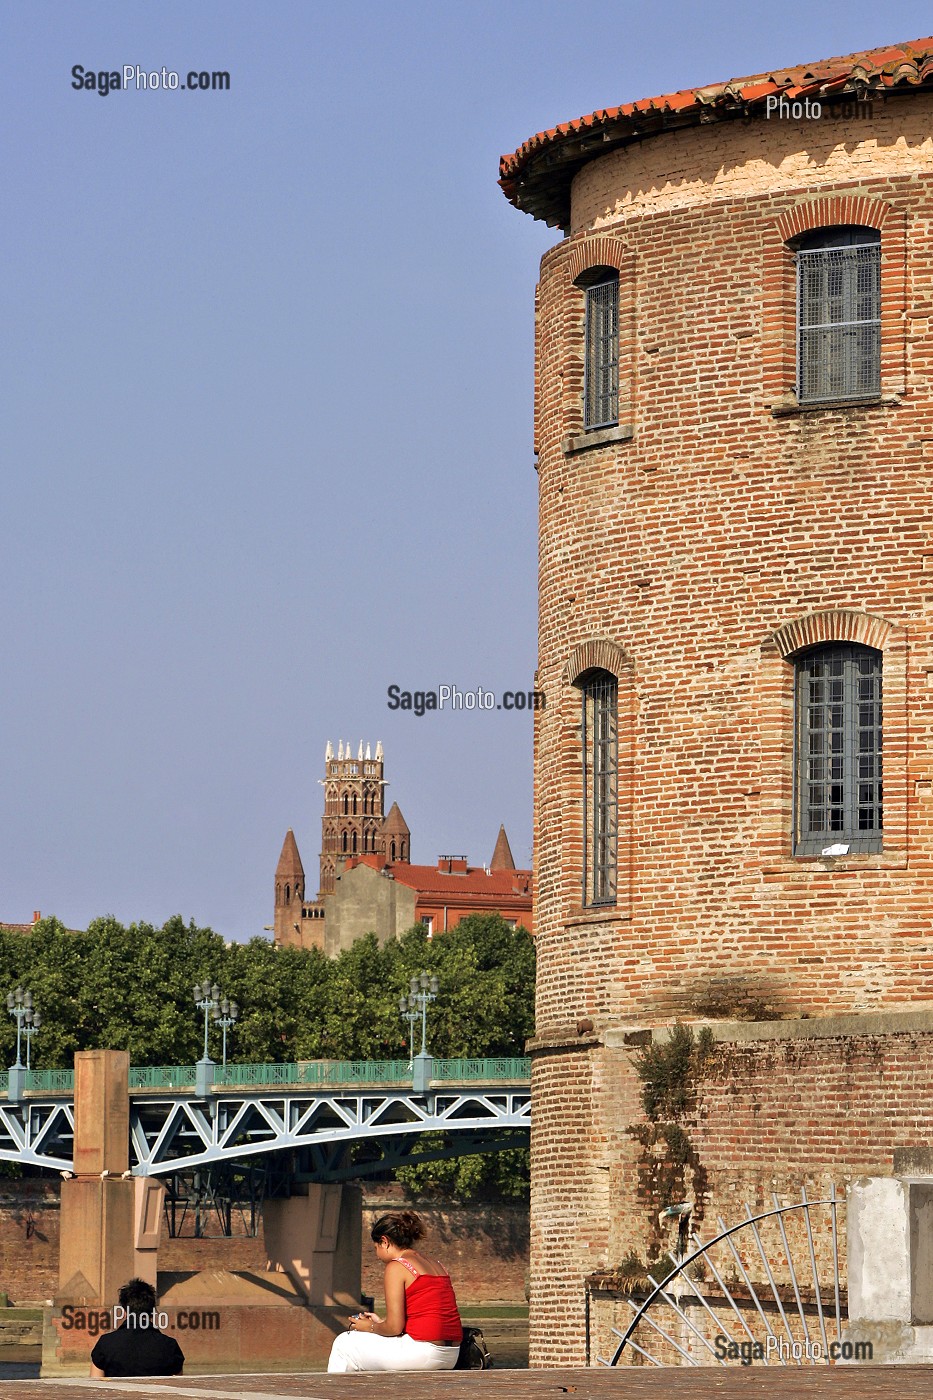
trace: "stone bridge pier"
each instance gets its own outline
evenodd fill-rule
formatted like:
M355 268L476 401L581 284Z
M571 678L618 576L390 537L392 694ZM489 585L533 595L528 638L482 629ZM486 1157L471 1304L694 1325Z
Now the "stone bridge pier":
M346 1312L359 1306L361 1283L361 1191L356 1185L309 1184L298 1186L299 1195L266 1201L263 1214L267 1271L233 1277L216 1271L194 1276L159 1298L173 1332L177 1327L190 1370L278 1369L284 1364L323 1366L334 1334L346 1325ZM88 1356L122 1285L133 1277L141 1277L158 1289L158 1250L162 1225L164 1188L157 1177L133 1177L129 1161L130 1124L129 1057L126 1052L99 1050L75 1055L74 1172L62 1181L58 1291L53 1306L45 1310L42 1375L87 1374ZM193 1330L191 1304L198 1302L197 1317L216 1319ZM284 1272L290 1282L275 1283Z

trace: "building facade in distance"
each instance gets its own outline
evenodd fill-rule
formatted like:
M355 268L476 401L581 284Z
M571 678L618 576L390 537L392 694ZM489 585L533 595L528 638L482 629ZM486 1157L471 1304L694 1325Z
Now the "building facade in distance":
M535 136L501 162L500 183L512 204L564 231L542 262L536 309L535 439L540 491L539 672L548 707L535 716L537 1025L533 1047L532 1364L579 1364L585 1355L586 1279L659 1250L659 1164L693 1207L697 1226L737 1206L894 1174L904 1154L933 1139L933 557L933 43L933 39L603 109ZM710 1024L717 1046L682 1125L691 1147L678 1163L644 1116L636 1067L642 1050L676 1021Z
M304 869L293 830L287 831L275 874L274 941L282 946L318 947L332 957L368 932L375 932L382 943L421 922L431 935L453 927L469 914L499 913L510 922L532 930L531 870L516 870L504 826L500 830L489 868L470 866L464 856L441 856L435 867L411 864L411 833L396 802L384 813L384 754L381 742L372 750L361 742L356 756L341 742L335 755L329 742L326 749L319 893L313 901L306 897Z

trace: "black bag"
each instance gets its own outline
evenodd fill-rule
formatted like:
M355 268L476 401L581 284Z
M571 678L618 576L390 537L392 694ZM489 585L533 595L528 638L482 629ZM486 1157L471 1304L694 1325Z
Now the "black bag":
M488 1369L492 1367L492 1358L487 1347L482 1330L478 1328L464 1326L462 1339L456 1364L454 1369Z

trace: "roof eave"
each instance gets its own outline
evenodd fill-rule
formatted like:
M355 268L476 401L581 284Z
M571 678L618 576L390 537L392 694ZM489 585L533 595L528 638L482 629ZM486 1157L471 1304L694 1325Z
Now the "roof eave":
M745 119L763 110L769 96L781 95L794 101L810 95L826 102L841 101L856 93L863 97L877 91L887 100L933 89L933 65L925 64L922 70L904 68L884 76L858 65L843 73L811 75L803 82L768 82L757 88L754 98L728 84L714 89L696 90L694 103L677 108L648 106L612 115L596 114L572 124L573 130L544 133L525 145L538 147L503 158L499 183L507 199L520 210L566 233L571 222L571 186L576 173L592 160L654 136L701 125Z

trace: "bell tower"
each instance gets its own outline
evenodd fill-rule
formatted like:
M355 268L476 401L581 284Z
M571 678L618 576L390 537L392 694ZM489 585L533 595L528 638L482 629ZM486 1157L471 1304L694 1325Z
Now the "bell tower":
M289 944L296 941L295 934L300 938L301 923L305 881L304 872L293 830L289 829L286 835L275 874L274 938L277 943Z
M329 741L325 752L324 805L320 867L319 898L334 891L337 863L352 856L381 852L383 848L384 790L384 755L381 741L377 742L374 756L369 745L360 744L355 758L349 744L339 740L336 756Z

